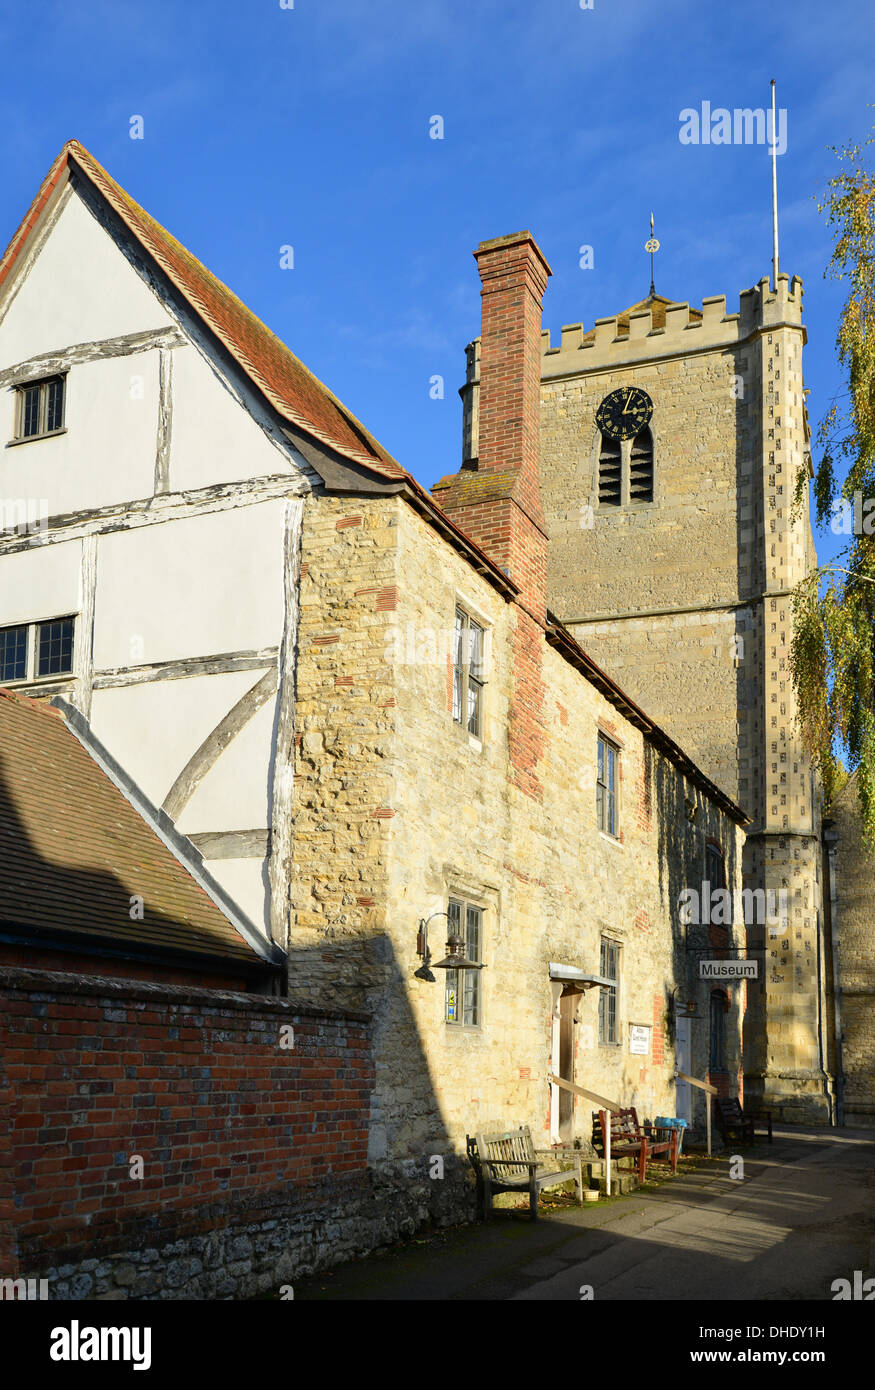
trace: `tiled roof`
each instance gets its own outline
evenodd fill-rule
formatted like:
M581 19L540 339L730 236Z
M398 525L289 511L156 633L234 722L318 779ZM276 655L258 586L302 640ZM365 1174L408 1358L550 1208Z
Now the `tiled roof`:
M0 930L23 929L89 939L95 944L135 950L184 952L253 965L262 963L258 955L84 748L58 710L8 690L0 688ZM143 898L143 921L130 919L131 897Z
M649 308L652 312L652 329L664 329L666 324L666 308L678 302L658 295L654 295L638 302L617 314L618 337L628 336L630 316ZM688 321L692 323L702 319L702 311L690 306ZM595 339L595 328L583 335L583 341L588 342Z
M65 145L0 263L0 285L10 270L32 226L70 160L95 185L132 234L284 419L348 458L388 478L404 478L404 470L300 360L229 289L123 190L80 143L73 139Z
M251 311L121 188L78 141L70 141L62 148L0 261L0 289L15 264L41 214L71 163L98 189L148 255L158 263L189 304L288 423L354 463L365 466L376 478L405 492L408 501L485 575L501 592L516 593L516 588L493 562L439 506L431 494L384 449L365 428Z

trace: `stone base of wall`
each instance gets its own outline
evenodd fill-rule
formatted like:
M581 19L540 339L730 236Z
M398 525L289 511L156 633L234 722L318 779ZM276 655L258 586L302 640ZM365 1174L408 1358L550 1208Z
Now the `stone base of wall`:
M771 1111L773 1123L829 1126L832 1122L834 1103L829 1081L822 1077L790 1077L768 1073L760 1076L746 1074L744 1081L745 1106L754 1114L759 1110ZM830 1086L830 1094L825 1093L825 1085Z
M843 1121L844 1127L853 1128L875 1128L875 1105L871 1101L851 1100L845 1100L843 1112Z
M291 1296L280 1291L300 1279L408 1238L426 1227L451 1225L475 1219L475 1190L473 1176L461 1162L441 1180L430 1181L418 1164L416 1176L405 1171L406 1164L323 1185L291 1198L284 1192L248 1211L242 1209L222 1227L210 1226L213 1217L208 1209L186 1220L146 1226L137 1239L120 1249L83 1246L65 1252L64 1263L48 1266L21 1258L21 1276L47 1280L50 1300L234 1300Z

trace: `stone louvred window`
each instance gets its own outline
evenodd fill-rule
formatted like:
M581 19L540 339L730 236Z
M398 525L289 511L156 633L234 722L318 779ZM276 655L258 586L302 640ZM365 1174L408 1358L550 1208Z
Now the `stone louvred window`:
M599 506L610 505L618 507L621 503L621 441L611 439L602 434L599 458Z
M631 448L629 482L630 502L651 502L653 498L653 445L651 431L646 425L633 440Z

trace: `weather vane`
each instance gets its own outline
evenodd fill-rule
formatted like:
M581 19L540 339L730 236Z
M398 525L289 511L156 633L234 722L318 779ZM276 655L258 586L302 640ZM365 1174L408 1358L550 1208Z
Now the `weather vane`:
M655 297L654 273L654 255L660 248L660 244L653 234L654 228L654 219L653 214L651 211L650 222L651 236L645 244L645 250L650 253L651 263L651 274L650 297Z

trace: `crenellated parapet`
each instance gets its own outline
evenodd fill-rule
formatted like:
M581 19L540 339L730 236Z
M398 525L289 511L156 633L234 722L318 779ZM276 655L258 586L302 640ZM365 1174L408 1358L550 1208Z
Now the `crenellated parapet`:
M581 322L562 326L559 343L553 346L549 329L541 330L541 382L686 357L702 352L734 350L778 328L800 328L804 345L807 333L802 323L803 280L781 273L774 291L767 275L757 285L740 293L737 312L727 313L726 295L706 296L699 309L687 302L671 302L659 296L612 316L597 319L588 331ZM476 338L466 347L466 380L460 390L463 406L463 459L467 461L477 457L480 366L480 338Z
M616 367L700 351L731 348L758 334L780 326L802 326L802 279L781 274L773 292L768 276L739 295L737 312L727 313L726 295L707 296L699 309L685 302L674 303L658 298L620 314L597 319L588 332L581 323L562 326L559 344L552 344L549 330L542 330L542 379L587 372L597 368ZM476 361L470 360L468 368L476 370ZM477 380L469 374L468 381Z

